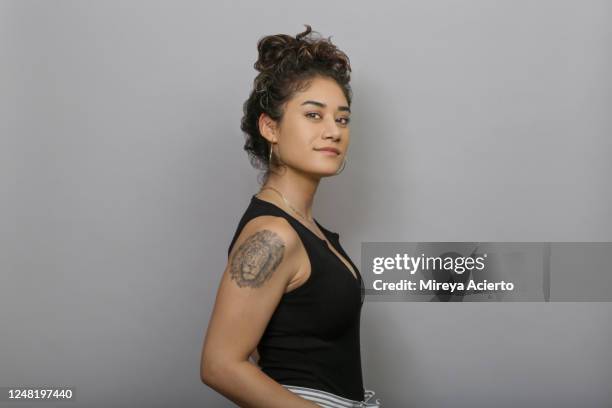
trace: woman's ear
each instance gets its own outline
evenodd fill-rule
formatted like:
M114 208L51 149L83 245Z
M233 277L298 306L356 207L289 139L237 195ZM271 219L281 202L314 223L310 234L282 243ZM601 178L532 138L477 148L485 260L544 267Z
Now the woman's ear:
M277 130L276 121L270 118L266 113L261 113L258 119L258 126L260 133L268 142L273 143L277 142Z

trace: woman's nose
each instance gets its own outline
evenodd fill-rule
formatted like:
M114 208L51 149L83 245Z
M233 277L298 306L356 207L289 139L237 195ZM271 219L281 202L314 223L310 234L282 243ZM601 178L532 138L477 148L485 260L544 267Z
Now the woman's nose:
M341 130L338 124L333 118L332 120L326 121L325 124L325 136L327 137L331 137L334 139L339 139L341 135Z

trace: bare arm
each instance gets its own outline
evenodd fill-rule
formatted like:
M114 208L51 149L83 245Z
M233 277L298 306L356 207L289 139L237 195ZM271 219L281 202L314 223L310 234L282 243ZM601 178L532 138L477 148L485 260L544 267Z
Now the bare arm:
M203 382L240 406L247 408L311 408L320 406L291 392L265 374L256 365L249 361L249 357L254 351L289 282L296 272L295 256L299 245L297 235L283 218L267 217L257 217L246 225L234 245L221 280L202 350L201 377Z

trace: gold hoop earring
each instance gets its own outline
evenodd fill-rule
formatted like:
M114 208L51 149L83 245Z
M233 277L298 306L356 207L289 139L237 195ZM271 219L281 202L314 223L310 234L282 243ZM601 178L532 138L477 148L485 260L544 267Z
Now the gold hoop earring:
M270 148L268 164L269 168L271 166L272 154L273 149L273 145L274 144L270 143Z
M342 166L339 171L338 171L334 174L337 175L341 173L344 169L346 165L347 160L348 161L346 157L345 157L343 161Z

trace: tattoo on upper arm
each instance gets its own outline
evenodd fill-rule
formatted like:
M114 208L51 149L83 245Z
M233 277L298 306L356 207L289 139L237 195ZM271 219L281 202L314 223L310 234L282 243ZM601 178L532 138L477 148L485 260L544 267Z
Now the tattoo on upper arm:
M231 261L231 279L236 281L238 287L260 287L271 275L282 260L285 247L283 240L274 232L267 230L261 230L249 237L240 246L234 255Z

